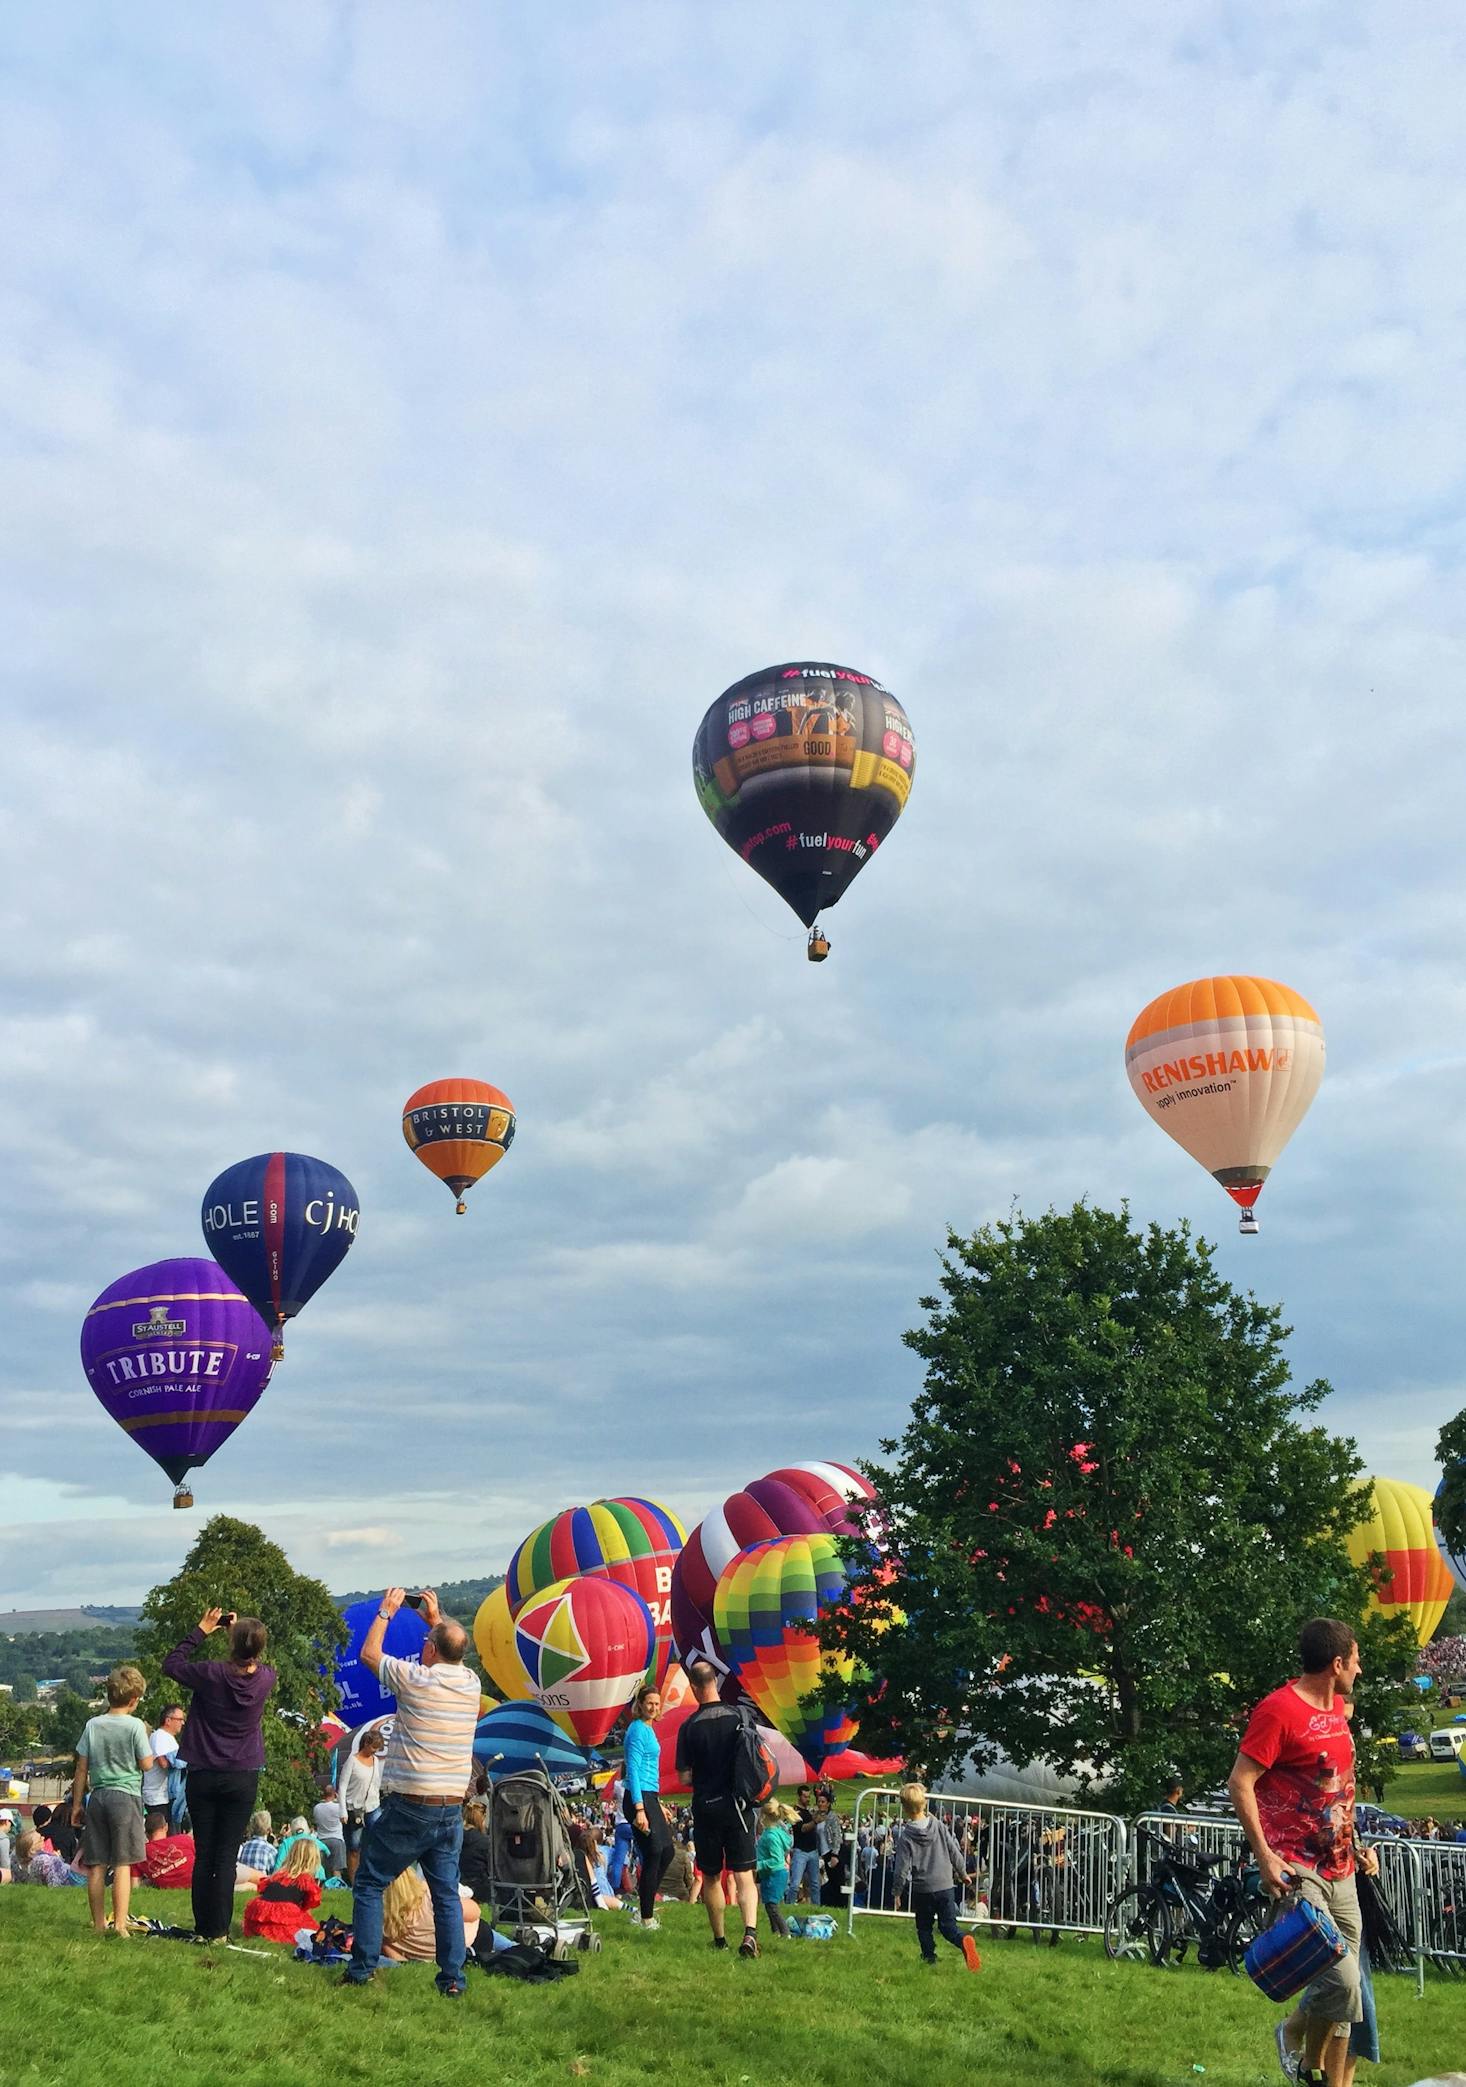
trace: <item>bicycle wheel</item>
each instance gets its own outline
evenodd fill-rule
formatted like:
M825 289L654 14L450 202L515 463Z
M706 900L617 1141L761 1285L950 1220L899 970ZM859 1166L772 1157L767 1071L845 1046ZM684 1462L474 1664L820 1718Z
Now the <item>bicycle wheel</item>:
M1107 1956L1113 1961L1132 1960L1164 1961L1169 1931L1168 1910L1159 1891L1152 1884L1136 1884L1127 1888L1112 1899L1106 1913L1103 1941Z
M1253 1940L1265 1930L1272 1920L1274 1908L1265 1897L1248 1895L1232 1915L1225 1932L1225 1960L1230 1971L1235 1975L1243 1975L1245 1952Z

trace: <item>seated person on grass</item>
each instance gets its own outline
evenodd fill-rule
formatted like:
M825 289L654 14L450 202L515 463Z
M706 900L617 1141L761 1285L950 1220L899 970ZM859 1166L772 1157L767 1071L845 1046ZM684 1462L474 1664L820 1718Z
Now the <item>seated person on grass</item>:
M195 1843L191 1834L170 1834L166 1810L150 1812L145 1861L142 1867L142 1880L155 1888L178 1889L191 1888L195 1857Z
M435 1962L436 1944L431 1897L423 1873L415 1864L404 1872L383 1892L383 1957L392 1961ZM466 1951L472 1952L478 1933L481 1912L467 1886L459 1884Z
M298 1837L273 1872L261 1881L256 1895L245 1905L242 1924L245 1935L290 1944L302 1926L314 1926L314 1916L321 1902L320 1853L313 1837Z

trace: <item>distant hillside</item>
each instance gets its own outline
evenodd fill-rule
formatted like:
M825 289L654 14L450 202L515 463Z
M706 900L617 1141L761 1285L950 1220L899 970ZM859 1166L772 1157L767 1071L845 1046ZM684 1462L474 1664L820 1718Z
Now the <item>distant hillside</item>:
M93 1631L100 1627L124 1627L135 1625L141 1616L141 1607L103 1606L88 1605L83 1607L27 1610L0 1610L0 1635Z
M503 1575L495 1575L484 1578L437 1584L436 1590L443 1611L470 1625L478 1608L489 1593L502 1583ZM377 1588L337 1594L332 1597L342 1611L355 1603L379 1596L383 1590ZM425 1584L432 1585L431 1581L413 1581L408 1583L410 1592Z

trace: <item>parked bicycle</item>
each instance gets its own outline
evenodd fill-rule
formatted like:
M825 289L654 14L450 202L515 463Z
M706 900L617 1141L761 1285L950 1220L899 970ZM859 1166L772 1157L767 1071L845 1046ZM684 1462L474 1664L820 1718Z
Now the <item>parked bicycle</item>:
M1137 1827L1137 1838L1151 1856L1147 1877L1116 1894L1106 1911L1103 1943L1110 1959L1145 1958L1157 1966L1182 1962L1193 1943L1199 1965L1208 1970L1226 1967L1240 1975L1247 1946L1268 1924L1273 1908L1261 1889L1258 1872L1249 1859L1219 1875L1215 1873L1233 1860L1225 1852L1186 1848L1146 1827Z

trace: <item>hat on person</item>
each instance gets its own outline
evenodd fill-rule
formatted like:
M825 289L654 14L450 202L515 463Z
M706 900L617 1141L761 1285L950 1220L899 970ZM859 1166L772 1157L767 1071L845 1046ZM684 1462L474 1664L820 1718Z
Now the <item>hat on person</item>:
M15 1815L10 1809L0 1809L0 1823L11 1824L15 1823Z

